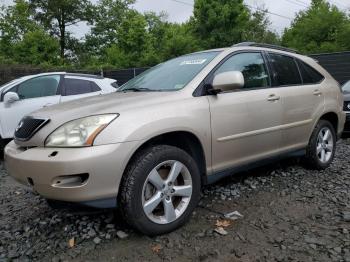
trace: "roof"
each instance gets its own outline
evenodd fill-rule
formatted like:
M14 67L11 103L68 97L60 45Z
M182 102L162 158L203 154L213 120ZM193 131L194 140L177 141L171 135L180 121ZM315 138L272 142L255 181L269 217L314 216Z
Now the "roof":
M39 76L58 75L58 74L62 75L73 76L82 77L98 79L104 79L104 77L98 75L88 74L77 73L61 72L47 72L43 73L31 75L26 76L28 77Z

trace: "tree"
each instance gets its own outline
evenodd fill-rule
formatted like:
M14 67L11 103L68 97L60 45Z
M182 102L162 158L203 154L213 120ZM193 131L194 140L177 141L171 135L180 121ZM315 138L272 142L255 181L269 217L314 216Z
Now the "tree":
M28 2L24 0L15 0L14 5L8 6L9 7L2 6L0 12L0 52L3 56L7 57L12 58L13 54L13 47L17 42L21 41L26 33L30 32L39 28L39 26L33 19L34 15L34 11L30 6Z
M194 7L194 15L191 21L195 35L199 38L204 48L215 48L219 47L230 46L235 43L243 41L243 33L245 26L249 21L249 9L244 5L243 0L196 0Z
M242 35L242 40L245 41L249 41L261 43L275 44L279 44L280 40L278 34L270 30L269 27L271 23L267 15L267 11L266 9L262 7L251 13L250 16L249 20L245 26L245 28Z
M165 31L163 44L162 48L163 56L164 60L180 56L191 52L198 51L202 49L199 40L194 36L189 23L177 24L169 23Z
M49 66L53 66L58 65L59 57L59 45L56 39L52 37L43 30L38 29L24 34L22 41L18 42L14 47L14 55L13 57L17 63L26 64L42 65Z
M305 53L328 52L341 51L350 49L350 24L349 17L335 6L330 4L324 0L313 0L311 6L305 11L299 12L293 22L290 28L285 30L282 40L283 45L293 48Z
M135 3L135 0L100 0L97 5L93 8L94 12L93 18L91 22L92 23L91 34L86 36L86 47L90 50L96 53L101 53L101 50L114 44L118 41L118 31L123 21L127 18L130 7L131 4Z
M144 16L134 10L129 10L117 29L115 33L116 35L116 42L106 49L106 55L105 60L109 62L109 63L118 67L130 67L143 66L142 60L145 54L149 47L149 36L146 28L147 24Z
M43 24L51 33L59 38L60 48L60 55L63 60L65 56L66 48L69 36L67 33L67 27L78 23L82 21L90 21L93 14L92 9L92 5L89 0L30 0L31 5L35 8L36 12L35 18Z

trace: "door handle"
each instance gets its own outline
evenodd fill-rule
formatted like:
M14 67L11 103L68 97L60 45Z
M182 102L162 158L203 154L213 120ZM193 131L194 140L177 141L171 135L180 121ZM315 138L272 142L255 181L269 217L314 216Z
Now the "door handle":
M313 95L318 96L322 95L322 92L320 90L316 89L315 91L314 89Z
M268 101L272 102L280 100L280 96L276 96L275 94L271 94L267 99Z

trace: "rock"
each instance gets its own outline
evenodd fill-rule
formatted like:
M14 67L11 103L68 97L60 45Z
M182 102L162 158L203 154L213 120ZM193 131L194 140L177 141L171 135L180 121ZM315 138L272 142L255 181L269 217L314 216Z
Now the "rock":
M116 233L118 237L118 238L123 239L127 238L128 236L128 234L123 231L119 230L120 231L116 231L118 232Z
M93 240L93 242L97 245L101 243L101 239L99 237L95 237Z
M305 238L304 238L306 243L311 244L321 245L321 246L326 244L323 242L323 241L316 238L308 237L310 236L305 236Z
M345 222L350 222L350 212L343 212L343 213L342 217Z
M214 231L219 234L222 235L226 235L229 233L222 227L217 227Z
M229 219L232 220L236 220L240 218L243 218L243 215L238 212L239 211L235 211L224 215L224 217Z
M88 236L91 237L97 236L96 235L96 231L94 229L90 229L88 232Z
M60 258L55 256L55 258L54 256L51 260L51 262L60 262Z
M115 227L115 225L113 224L107 224L106 227L108 229L114 229Z
M340 253L342 252L342 248L340 247L336 247L335 246L334 251L339 254Z

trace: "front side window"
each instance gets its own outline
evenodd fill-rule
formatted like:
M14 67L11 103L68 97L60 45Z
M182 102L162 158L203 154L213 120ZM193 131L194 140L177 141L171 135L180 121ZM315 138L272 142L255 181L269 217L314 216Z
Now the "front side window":
M76 79L66 78L64 82L65 88L65 96L77 95L89 93L93 92L97 92L101 90L96 84L90 81L86 80Z
M49 75L51 76L46 76L38 77L28 80L11 89L10 91L15 92L17 93L20 99L25 99L36 98L41 97L52 96L56 95L60 80L60 76L58 75Z
M269 77L266 68L264 60L261 53L241 53L231 57L222 64L217 70L214 75L221 73L232 71L239 71L243 74L245 82L244 89L249 88L258 88L265 87L269 86Z
M136 91L175 91L183 88L206 66L220 53L215 51L209 52L197 53L183 56L167 61L152 68L139 75L122 86L117 91L125 91L129 90Z
M296 63L293 57L291 57L284 55L273 53L269 53L269 58L273 68L274 72L274 86L280 86L297 85L302 84L302 83L299 71Z

